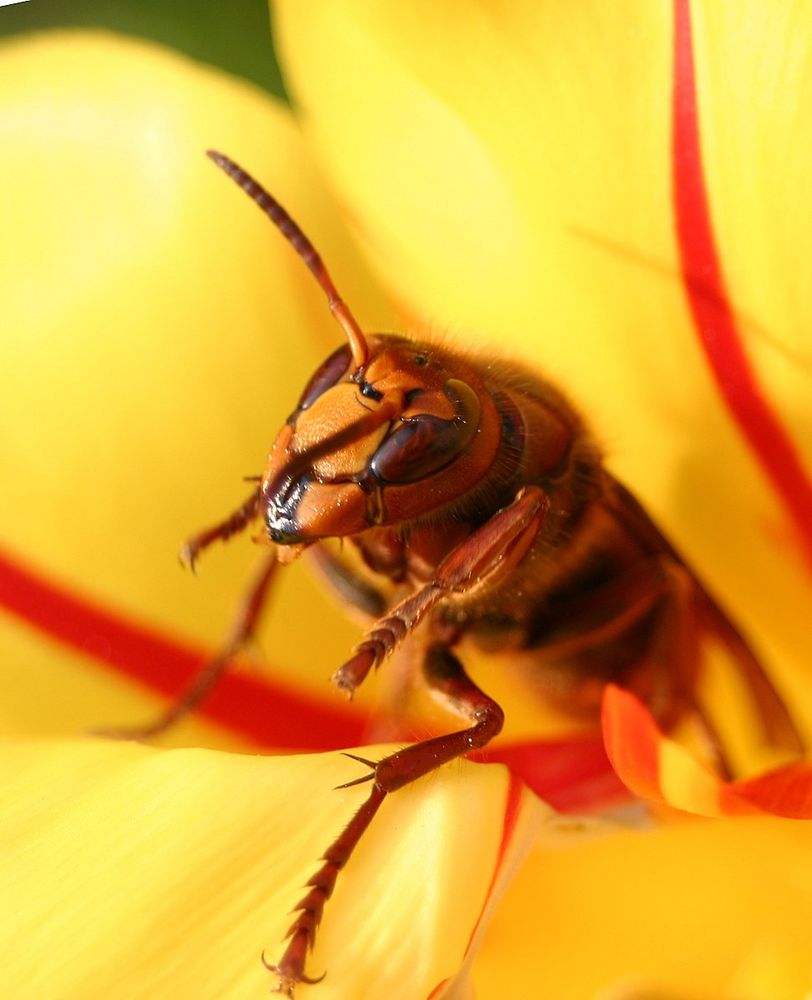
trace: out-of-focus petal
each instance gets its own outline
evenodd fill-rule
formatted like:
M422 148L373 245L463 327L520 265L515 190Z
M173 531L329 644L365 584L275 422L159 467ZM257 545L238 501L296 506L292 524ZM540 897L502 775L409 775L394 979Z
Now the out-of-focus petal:
M475 969L474 982L479 997L499 996L512 972L530 965L537 971L533 994L564 1000L652 1000L802 1000L812 972L807 933L812 915L812 879L809 871L812 825L770 817L737 817L712 822L690 821L656 829L620 831L584 842L584 836L561 837L554 848L542 841L506 894Z
M139 627L210 648L220 641L257 554L246 538L209 555L196 578L178 568L175 555L185 537L238 507L250 489L241 477L261 471L268 448L316 363L342 338L322 294L297 256L269 222L202 154L217 146L245 164L289 206L323 252L341 289L364 322L383 326L388 313L351 245L287 110L247 84L150 45L103 34L63 32L3 43L0 65L0 215L0 282L4 307L0 390L7 415L0 438L0 459L4 472L2 545L15 561L78 598L92 600ZM99 678L90 658L37 642L28 625L3 617L2 663L15 698L13 729L73 733L92 725L140 720L156 712L157 702L130 685L114 686ZM300 567L284 574L274 605L276 625L263 637L257 656L325 699L332 696L325 680L356 635ZM98 681L95 695L83 705L77 693ZM185 734L196 741L214 738L198 728ZM309 627L316 609L326 626L316 631Z
M740 815L762 812L793 819L812 819L812 762L797 762L762 774L754 778L725 782L704 767L684 748L663 734L646 708L633 694L611 684L605 691L603 705L603 726L607 752L618 775L634 793L648 800L704 816Z
M86 742L22 742L4 744L0 778L1 831L0 870L5 921L0 931L4 946L4 991L16 997L121 995L210 997L262 995L272 981L260 962L262 949L272 961L291 918L289 913L324 849L367 794L364 789L328 790L357 775L358 764L336 755L277 758L239 756L201 750L158 751L137 746ZM312 959L312 973L328 972L318 996L423 998L458 969L499 869L543 821L547 811L532 796L518 791L504 768L460 765L387 801L375 821L375 835L364 840L338 883Z

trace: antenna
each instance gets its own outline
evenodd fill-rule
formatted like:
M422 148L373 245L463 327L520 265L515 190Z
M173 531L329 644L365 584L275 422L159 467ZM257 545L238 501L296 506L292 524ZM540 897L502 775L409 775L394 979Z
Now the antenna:
M278 201L242 168L225 155L213 150L207 150L207 156L231 178L260 208L271 220L291 244L310 270L327 296L330 310L341 326L348 339L353 361L358 370L363 369L368 359L368 345L364 335L348 307L339 296L322 260L311 242Z

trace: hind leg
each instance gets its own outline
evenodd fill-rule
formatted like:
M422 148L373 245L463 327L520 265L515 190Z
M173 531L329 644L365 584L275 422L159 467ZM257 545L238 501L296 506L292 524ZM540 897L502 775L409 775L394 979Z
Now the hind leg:
M701 629L697 614L693 578L678 564L667 561L662 568L667 584L660 598L657 618L652 632L649 650L653 681L647 700L654 715L667 731L684 719L690 722L705 757L723 779L730 780L733 776L733 769L720 734L697 694L697 686L703 658Z
M308 950L312 949L325 904L333 892L338 877L387 795L466 753L484 746L500 731L504 720L501 708L468 678L459 660L444 645L436 644L427 651L424 662L424 673L432 695L469 723L467 728L406 747L376 762L352 755L354 759L370 768L368 774L341 787L372 782L370 794L342 833L328 848L322 858L324 863L308 881L308 891L295 907L297 915L288 933L289 942L279 962L267 967L279 976L276 991L292 998L296 983L314 983L304 972Z

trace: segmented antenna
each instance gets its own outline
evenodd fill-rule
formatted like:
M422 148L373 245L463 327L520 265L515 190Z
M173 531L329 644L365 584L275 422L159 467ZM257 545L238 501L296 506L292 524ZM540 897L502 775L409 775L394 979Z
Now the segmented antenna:
M231 178L266 214L291 244L313 274L327 297L330 309L342 328L349 342L353 361L357 369L363 368L368 358L368 345L363 333L348 307L340 297L321 258L310 241L278 201L242 168L225 155L213 150L207 150L207 156Z

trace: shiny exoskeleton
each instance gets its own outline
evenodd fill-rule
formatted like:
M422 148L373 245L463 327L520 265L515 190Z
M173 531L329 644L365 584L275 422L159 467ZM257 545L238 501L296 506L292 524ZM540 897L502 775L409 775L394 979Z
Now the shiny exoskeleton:
M190 540L184 552L190 563L211 541L227 538L262 517L273 553L252 591L228 643L184 698L149 732L159 731L199 700L255 626L277 565L330 538L349 539L374 577L406 594L391 607L377 590L329 557L323 564L345 595L378 619L333 679L348 693L422 623L424 679L435 696L465 720L465 728L407 747L381 761L368 761L371 794L346 829L328 849L300 904L284 954L272 968L279 977L277 989L291 997L298 982L310 982L303 968L325 905L340 871L386 795L467 751L484 746L502 728L502 709L468 678L455 650L464 638L488 649L537 651L539 668L555 672L557 690L579 713L596 707L605 682L620 683L641 695L666 730L688 716L702 732L710 758L722 772L727 768L720 742L695 693L703 632L723 641L751 690L769 742L797 749L801 743L788 713L747 644L628 491L605 470L598 448L575 410L554 387L529 370L436 343L387 334L363 335L310 242L277 202L237 165L220 153L208 154L279 226L316 277L348 340L316 370L272 447L263 476L247 502L227 520Z

